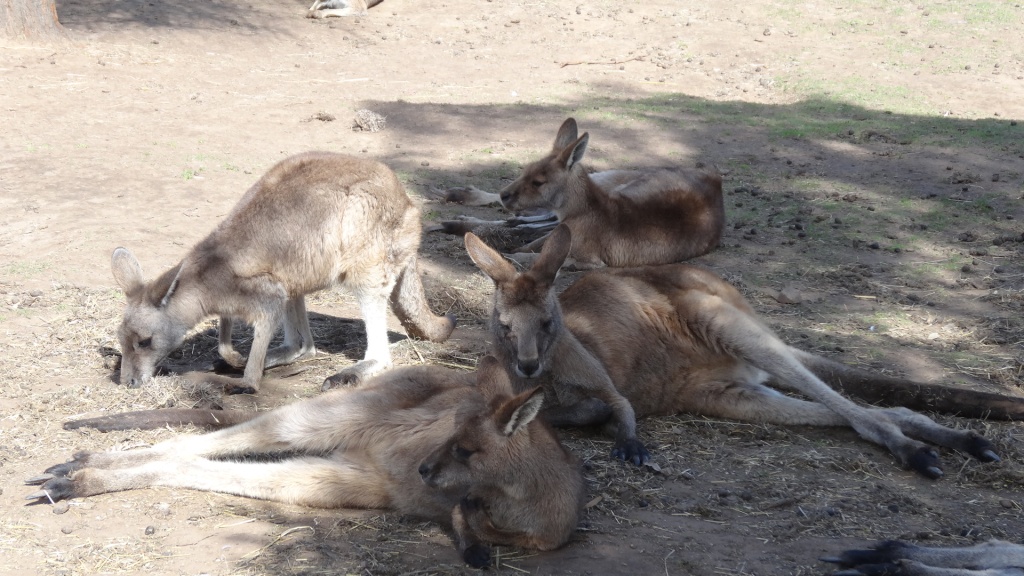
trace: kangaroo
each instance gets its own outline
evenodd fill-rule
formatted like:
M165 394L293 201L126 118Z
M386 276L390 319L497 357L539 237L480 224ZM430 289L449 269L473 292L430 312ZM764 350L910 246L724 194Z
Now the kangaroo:
M316 355L303 296L339 283L356 295L366 325L368 346L363 360L327 379L325 387L346 383L356 383L391 366L386 321L388 303L411 337L445 341L455 327L455 316L434 316L427 306L416 263L421 231L420 213L407 196L394 173L382 163L331 153L311 152L284 159L253 185L215 230L193 248L180 263L150 282L144 281L140 263L126 248L115 249L112 258L113 277L126 295L127 306L118 335L122 350L120 382L132 388L151 378L158 364L182 343L189 330L207 317L219 316L219 354L229 365L245 368L242 379L209 377L224 386L226 393L256 393L264 369ZM252 324L255 332L247 361L234 349L231 338L234 319ZM269 343L283 320L284 344L268 352Z
M635 417L683 412L747 421L795 425L850 426L866 439L887 448L903 466L935 479L942 475L937 453L929 446L907 436L966 452L983 461L999 461L992 445L978 434L944 427L906 408L866 408L854 403L826 385L820 378L844 377L854 370L786 345L761 322L737 289L705 269L682 264L624 269L610 268L585 274L558 297L552 283L572 244L569 228L560 224L551 234L536 263L527 271L519 274L511 263L470 233L465 238L468 253L478 267L496 283L492 319L493 353L514 376L517 388L542 384L547 396L546 418L555 426L600 424L613 417L617 435L612 455L640 465L651 457L636 435ZM1024 399L978 393L956 397L961 403L970 397L980 410L991 406L991 416L1024 419ZM783 395L764 384L771 377L779 387L799 392L810 400ZM914 382L877 378L909 390L919 386ZM954 401L940 407L957 413L962 406ZM853 389L871 377L852 382Z
M72 461L51 467L26 483L42 486L26 499L50 501L156 486L188 488L317 507L385 508L452 526L460 555L469 564L479 568L490 563L486 543L549 550L567 543L576 526L585 490L580 462L562 447L552 430L536 417L544 398L539 388L514 395L504 370L493 357L482 359L474 384L473 375L439 367L419 366L392 370L357 388L340 389L268 412L232 427L201 435L178 437L141 450L76 454ZM212 426L247 419L231 412ZM245 455L270 455L263 461L241 460ZM157 410L149 424L166 421Z
M307 12L307 18L320 19L335 17L356 16L366 14L369 9L379 4L384 0L315 0Z
M621 267L674 263L707 253L719 244L724 224L721 178L717 172L663 168L639 170L613 170L589 174L581 162L589 141L588 132L579 136L576 121L570 117L559 128L552 150L548 155L526 166L519 177L497 195L505 209L518 211L540 208L550 210L558 219L545 222L550 230L559 221L571 229L573 241L570 253L574 268ZM538 252L547 237L543 236L515 252ZM448 233L465 233L467 227L455 221L441 224ZM487 200L478 192L459 195L457 199L477 203ZM543 216L537 216L526 224L535 228L543 227ZM516 258L527 263L531 258ZM479 220L468 225L481 225Z
M898 541L884 541L871 550L851 550L843 552L839 557L822 558L823 561L843 565L846 569L836 572L832 576L1024 576L1024 546L998 540L994 540L969 547L942 548L936 547L924 547Z

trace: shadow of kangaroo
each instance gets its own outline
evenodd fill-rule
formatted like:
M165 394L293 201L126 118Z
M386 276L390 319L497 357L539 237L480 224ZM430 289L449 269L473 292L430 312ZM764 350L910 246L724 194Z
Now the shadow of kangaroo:
M141 450L76 454L73 461L53 466L27 483L43 485L27 499L49 501L157 486L190 488L315 507L385 508L438 522L453 528L456 546L465 561L477 568L489 564L487 543L551 551L564 544L575 530L585 490L580 462L562 447L550 426L535 418L545 397L538 388L514 395L506 373L493 357L483 358L475 374L422 365L391 370L360 387L340 389L259 415L245 412L157 410L66 423L65 428L96 427L101 429L154 428L169 424L191 423L211 427L235 426L203 435L181 436ZM244 456L268 455L276 461L240 461Z
M570 250L570 231L562 224L553 231L533 267L523 273L472 234L466 234L466 247L472 259L495 283L492 324L493 354L506 366L518 387L542 385L548 395L544 415L555 426L602 424L612 418L617 433L612 455L640 465L650 457L636 435L636 416L664 415L682 412L746 421L793 425L850 426L864 438L887 448L902 465L934 479L942 475L937 453L926 442L967 452L982 461L999 461L991 444L975 432L950 429L906 408L868 408L854 403L825 384L821 378L843 383L849 392L866 383L880 382L907 390L951 390L892 378L874 376L788 346L757 318L753 310L734 287L705 269L681 264L588 272L557 297L553 289L554 278ZM961 390L958 396L936 394L933 409L988 415L993 418L1024 419L1024 399ZM807 400L784 395L764 384L771 378L778 387L801 393Z
M245 369L241 380L210 375L207 379L224 386L226 393L256 393L264 370L316 355L303 296L338 284L356 295L366 327L368 344L363 360L327 379L324 388L343 383L355 383L392 365L387 336L387 302L411 337L445 341L455 327L455 318L435 316L428 308L416 264L421 234L420 213L390 168L378 162L325 152L309 152L282 160L253 185L216 229L190 251L179 264L148 283L144 281L140 264L126 248L115 249L112 258L113 276L126 295L127 305L118 335L122 351L120 383L133 388L151 377L158 364L182 343L189 330L207 317L219 316L219 354L231 366ZM253 340L247 361L234 349L231 338L234 319L253 325ZM284 323L284 344L268 351L273 334Z
M526 166L519 177L496 195L470 188L468 193L447 200L478 204L499 200L508 210L548 209L557 217L557 222L549 221L548 230L560 221L572 232L572 244L569 254L575 268L622 267L680 262L706 253L717 247L723 231L724 217L721 177L717 172L676 168L655 168L588 173L582 162L589 140L588 132L579 136L576 121L570 117L559 127L551 153ZM503 221L490 222L469 219L441 223L447 233L463 234L484 225L505 226ZM543 216L512 219L509 224L537 228L543 224ZM520 248L516 252L539 252L545 240L544 236ZM527 263L529 258L516 259Z

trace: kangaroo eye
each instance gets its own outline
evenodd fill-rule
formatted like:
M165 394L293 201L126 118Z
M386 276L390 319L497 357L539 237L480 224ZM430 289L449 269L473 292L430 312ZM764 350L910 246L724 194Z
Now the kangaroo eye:
M537 188L542 187L546 182L542 180L541 180L536 179L531 182L532 186L536 187Z
M511 326L508 324L504 323L500 323L500 327L503 332L507 333L511 332Z
M465 461L469 459L475 452L471 450L466 449L456 444L452 447L452 453L457 459L461 461Z
M149 348L152 344L152 338L146 338L138 341L138 347L141 348Z
M542 330L546 332L550 332L552 328L553 324L552 320L549 319L542 322L541 326Z

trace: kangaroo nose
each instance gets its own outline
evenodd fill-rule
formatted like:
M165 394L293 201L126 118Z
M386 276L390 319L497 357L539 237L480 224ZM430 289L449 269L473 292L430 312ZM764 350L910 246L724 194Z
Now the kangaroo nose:
M422 478L426 478L430 474L431 468L427 463L423 463L419 465L418 471Z
M519 360L518 365L518 369L523 377L530 378L536 375L539 371L540 366L538 360Z
M502 204L507 204L509 201L512 195L510 191L506 190L502 190L499 195Z

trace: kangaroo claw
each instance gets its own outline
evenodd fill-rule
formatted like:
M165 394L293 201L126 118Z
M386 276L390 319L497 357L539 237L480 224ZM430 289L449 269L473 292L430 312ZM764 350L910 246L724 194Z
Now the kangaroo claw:
M943 472L940 466L937 452L934 449L923 447L912 454L907 465L910 468L931 479L937 479L943 477Z
M632 463L637 466L641 466L650 461L650 454L641 442L635 439L621 441L611 452L612 457Z
M49 480L53 479L55 476L49 473L45 473L30 478L24 481L26 485L39 485L43 484Z

